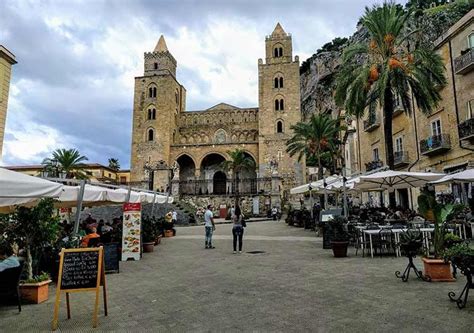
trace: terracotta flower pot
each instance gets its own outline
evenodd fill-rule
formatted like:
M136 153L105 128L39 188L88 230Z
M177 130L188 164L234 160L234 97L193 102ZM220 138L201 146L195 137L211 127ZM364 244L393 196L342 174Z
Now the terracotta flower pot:
M24 283L20 284L20 290L22 299L30 303L38 304L44 302L48 300L49 294L49 284L53 281L48 280L37 283Z
M340 258L341 257L347 257L347 251L349 243L348 241L331 241L332 250L333 250L334 257Z
M173 230L165 230L165 237L173 237Z
M154 252L154 242L144 242L143 245L143 251L146 253Z
M451 272L451 265L448 261L447 263L442 259L422 258L424 266L424 275L430 278L432 282L451 282L455 281Z

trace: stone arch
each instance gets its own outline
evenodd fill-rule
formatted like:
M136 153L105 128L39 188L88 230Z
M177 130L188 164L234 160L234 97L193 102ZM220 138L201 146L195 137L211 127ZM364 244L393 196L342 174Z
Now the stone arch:
M156 84L152 82L153 83L148 84L146 91L147 97L150 98L156 98L157 96L157 86Z
M214 136L213 141L216 143L223 143L227 142L227 133L223 128L219 128L214 134Z
M151 142L155 141L156 137L156 132L154 128L149 126L145 132L145 141L147 142Z
M275 123L275 133L284 133L285 131L285 127L284 120L280 118L278 118Z

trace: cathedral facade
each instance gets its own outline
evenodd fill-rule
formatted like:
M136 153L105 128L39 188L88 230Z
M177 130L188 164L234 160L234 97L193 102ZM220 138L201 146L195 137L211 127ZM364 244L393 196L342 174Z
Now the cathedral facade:
M258 71L259 107L241 108L224 103L219 103L205 110L186 111L186 90L176 77L177 62L168 49L164 37L161 36L153 52L144 53L144 75L135 78L132 143L131 152L131 183L143 182L153 189L165 189L179 183L179 194L228 194L232 175L222 169L221 162L230 158L228 152L237 149L241 149L256 162L257 169L243 172L239 178L250 181L239 191L247 193L262 192L257 181L274 176L281 178L281 191L305 181L305 168L304 161L298 162L296 157L290 157L286 151L286 141L293 135L289 127L301 121L299 60L298 56L293 57L291 35L286 33L278 23L272 33L265 38L265 60L258 59Z

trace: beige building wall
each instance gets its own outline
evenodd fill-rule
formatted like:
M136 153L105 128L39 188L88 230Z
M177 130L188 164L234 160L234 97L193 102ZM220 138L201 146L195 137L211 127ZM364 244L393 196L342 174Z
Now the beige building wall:
M12 65L16 64L15 56L7 49L4 46L0 45L0 162L2 159L3 142L4 138L6 119L7 115L10 81L11 81Z

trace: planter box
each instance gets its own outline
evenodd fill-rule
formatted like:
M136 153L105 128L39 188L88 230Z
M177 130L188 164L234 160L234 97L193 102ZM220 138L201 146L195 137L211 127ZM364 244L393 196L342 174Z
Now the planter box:
M173 230L166 230L164 231L165 237L173 237Z
M143 252L147 253L154 252L154 242L144 242L143 245Z
M44 302L48 300L49 294L49 285L52 281L50 280L37 283L26 283L20 284L20 291L22 299L30 303L38 304Z
M332 250L333 250L334 257L340 258L341 257L347 257L347 251L349 243L348 241L331 241Z
M449 262L447 263L442 259L438 259L422 258L424 266L424 275L430 278L432 282L450 282L457 281L453 277L451 270L451 265Z

